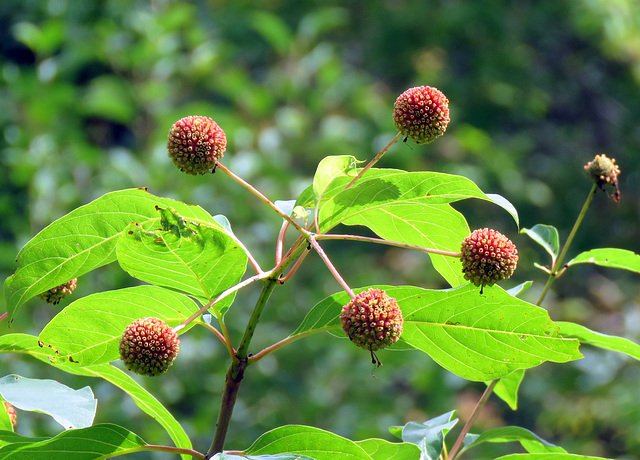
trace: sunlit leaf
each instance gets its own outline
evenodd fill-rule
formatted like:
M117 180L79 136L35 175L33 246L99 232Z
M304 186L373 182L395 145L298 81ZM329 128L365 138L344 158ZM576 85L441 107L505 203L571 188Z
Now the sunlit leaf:
M217 224L203 225L189 221L170 208L159 208L156 219L150 219L145 224L131 223L122 234L117 243L117 258L122 268L136 278L149 283L174 289L197 297L206 303L230 287L238 283L246 270L247 256L242 246L225 230ZM234 299L232 295L215 306L220 311L224 311Z
M338 177L345 176L352 178L356 176L356 157L344 155L345 156L328 156L321 160L317 167L314 177L312 187L316 206L320 202L325 191L334 179Z
M600 457L585 456L573 454L563 453L530 453L526 454L512 454L496 458L495 460L611 460L611 459Z
M120 359L118 348L120 339L127 325L140 318L147 317L157 317L174 327L199 310L198 306L187 296L155 286L145 285L111 291L100 292L82 298L68 305L46 325L38 337L43 347L51 347L56 353L57 359L70 361L80 367L109 362Z
M364 450L374 460L420 460L420 450L417 445L406 442L404 443L394 443L381 439L372 438L360 441L356 441L356 444Z
M568 266L585 263L590 263L600 266L628 270L633 272L640 273L640 255L628 250L613 248L600 248L587 251L580 254L567 263Z
M637 344L625 338L616 336L608 335L593 331L581 325L569 322L564 322L560 321L556 323L559 327L559 332L562 336L579 339L581 343L585 343L602 349L619 352L627 355L635 359L640 360L640 345Z
M6 445L0 449L0 457L4 460L21 460L25 459L34 460L88 460L108 458L119 452L135 450L147 444L140 437L124 428L114 424L100 424L88 428L68 430L50 439L33 438L20 437L19 441Z
M338 458L346 460L372 460L365 450L352 441L319 428L296 425L286 425L274 429L260 436L244 453L251 455L262 454L285 454L289 453L307 455L317 460L334 460Z
M31 379L12 374L0 378L0 392L2 398L21 410L39 412L48 414L66 429L90 427L93 422L97 406L97 402L90 387L86 387L76 390L68 387L54 380Z
M418 446L422 454L421 460L437 460L442 453L446 434L455 426L458 421L455 417L455 411L451 411L422 423L414 422L409 422L402 427L401 436L403 441Z
M518 393L520 385L524 377L525 373L525 369L519 369L501 378L494 388L494 393L509 405L512 410L517 410L518 404Z
M154 196L143 189L128 189L107 194L75 210L55 221L40 232L27 243L17 255L18 267L14 275L5 281L4 289L10 321L13 318L18 308L30 298L52 288L97 268L116 260L116 244L121 233L132 221L144 225L147 221L158 217L156 206L173 208L185 218L209 223L214 222L210 215L200 207L187 205L178 201Z
M463 451L484 443L496 443L519 442L526 451L533 454L548 453L566 453L566 450L561 447L557 446L546 441L539 437L533 432L517 426L506 426L487 430L475 438L474 443L466 444Z
M402 287L376 286L398 301L404 317L404 330L401 339L409 345L426 353L444 368L468 380L485 381L503 377L518 369L524 369L536 366L546 361L565 362L583 357L578 351L579 341L559 336L557 326L551 321L546 310L509 295L497 286L485 287L483 295L474 285L468 284L462 287L445 290L430 290L409 286ZM315 305L292 336L321 331L338 331L340 327L339 316L342 308L349 300L349 295L340 291Z

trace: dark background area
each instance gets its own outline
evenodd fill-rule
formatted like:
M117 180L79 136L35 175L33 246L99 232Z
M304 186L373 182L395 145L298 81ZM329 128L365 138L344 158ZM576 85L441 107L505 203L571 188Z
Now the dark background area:
M616 159L621 168L619 206L601 192L596 197L568 257L593 247L619 247L638 252L640 105L640 5L634 0L455 1L375 0L346 2L217 0L189 2L109 0L101 2L5 0L0 3L0 274L3 280L13 272L16 253L28 239L54 219L111 190L146 186L151 193L201 205L212 214L226 214L235 231L266 268L271 262L280 219L225 175L194 177L180 174L166 155L166 133L174 121L185 115L212 116L227 133L229 144L223 163L274 200L294 199L310 182L318 162L327 155L351 154L362 160L372 158L394 135L392 116L394 99L409 86L437 86L449 97L452 121L445 136L426 146L398 143L392 147L379 166L460 174L473 179L485 192L503 194L518 208L522 228L541 223L555 225L565 239L591 186L582 166L599 153ZM422 353L379 353L385 366L373 372L368 354L326 333L298 342L261 361L246 374L226 448L244 449L263 432L286 422L314 425L354 439L388 436L388 426L429 419L455 408L464 419L484 388L446 373ZM586 359L567 365L544 365L528 372L521 389L520 409L515 413L495 397L484 411L476 429L517 423L577 454L640 459L639 363L619 355L582 347ZM226 367L225 350L203 329L184 335L181 356L166 377L139 380L176 414L200 451L210 444ZM576 321L598 331L640 341L640 290L636 274L582 266L571 269L554 285L545 305L554 320ZM410 284L431 288L447 287L423 255L386 247L327 242L324 248L351 285ZM315 302L340 289L316 256L311 256L289 284L277 290L253 341L256 351L290 334ZM25 357L2 355L1 374L15 373L34 378L53 378L75 388L90 384L100 400L97 421L120 423L153 444L170 443L160 427L110 384L62 374ZM504 288L532 279L535 285L523 296L534 303L546 279L532 264L549 264L546 254L516 228L508 214L494 205L472 201L457 204L473 228L490 226L508 235L520 249L520 267ZM114 264L80 278L77 294L54 307L33 298L21 311L11 329L0 323L0 331L37 333L59 310L79 295L137 284ZM251 289L241 292L226 318L236 338L258 293ZM44 415L20 413L19 434L52 436L58 429ZM475 458L491 458L519 447L489 446Z

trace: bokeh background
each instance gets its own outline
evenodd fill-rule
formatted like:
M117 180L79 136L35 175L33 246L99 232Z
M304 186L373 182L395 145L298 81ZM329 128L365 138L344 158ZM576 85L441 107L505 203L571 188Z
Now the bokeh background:
M456 173L472 178L486 192L503 194L519 209L522 228L541 223L556 225L565 238L591 186L582 165L603 152L622 165L620 205L599 192L568 256L595 247L618 247L640 252L638 225L640 182L640 4L634 0L534 0L481 2L457 0L294 0L139 1L3 0L0 4L0 278L11 275L17 250L34 234L56 218L111 190L145 186L153 193L204 206L211 214L226 214L237 233L265 267L271 263L280 219L225 175L193 177L179 173L166 156L166 133L173 122L186 114L211 116L224 128L230 141L224 163L274 200L292 199L309 184L319 160L328 155L347 154L368 160L393 137L392 107L397 95L409 87L424 84L438 87L451 99L451 123L445 136L426 146L396 143L379 164L384 167ZM388 436L388 426L426 420L455 408L464 420L484 387L450 375L421 353L380 352L384 367L373 371L368 354L326 333L285 348L251 368L243 384L226 448L244 449L263 432L286 422L313 425L356 439ZM518 423L575 453L640 460L640 363L621 356L583 347L585 359L569 365L543 365L527 373L516 413L496 398L491 400L475 430ZM640 288L636 274L582 266L571 269L555 285L545 305L553 319L579 322L598 331L640 341ZM139 379L183 422L197 449L206 450L210 442L226 367L224 350L208 332L195 330L183 338L183 352L171 371L161 379ZM410 284L431 288L447 287L423 255L385 247L327 242L325 248L351 285ZM290 334L313 304L340 288L316 257L311 257L290 283L277 290L253 341L255 351ZM153 444L171 443L158 425L110 384L63 374L26 357L0 356L0 373L55 379L75 388L90 384L99 399L98 422L119 422ZM549 264L546 254L522 234L502 209L477 201L457 204L473 228L489 226L506 233L520 247L520 269L505 288L533 279L527 299L535 302L545 277L533 264ZM24 306L11 329L0 323L0 332L37 332L75 295L56 308L34 299ZM114 264L80 278L76 296L137 284ZM227 316L233 334L238 337L258 291L243 291ZM21 412L18 433L49 436L60 430L43 415ZM519 447L490 446L470 456L490 459Z

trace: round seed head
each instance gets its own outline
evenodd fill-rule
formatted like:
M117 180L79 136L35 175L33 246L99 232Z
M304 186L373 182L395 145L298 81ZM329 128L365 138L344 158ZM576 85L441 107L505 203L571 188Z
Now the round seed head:
M50 289L40 294L38 296L46 302L56 305L67 295L71 295L77 286L77 277L67 282Z
M169 156L175 165L182 171L191 175L201 175L213 171L219 159L223 157L227 142L225 133L212 118L201 116L188 116L175 122L169 132L167 145Z
M142 375L155 376L165 373L178 355L180 347L180 342L176 333L162 320L157 318L147 317L135 321L126 328L121 339L119 349L120 355L128 369Z
M4 402L4 407L6 411L10 418L10 420L14 428L16 427L17 423L17 413L14 407L14 406L7 402Z
M516 246L506 236L492 229L485 228L474 231L462 241L461 258L465 278L477 286L492 286L495 282L511 278L516 268L519 257Z
M384 291L377 289L369 289L358 294L348 304L343 307L340 319L343 329L349 338L358 346L372 352L392 345L398 340L403 330L403 320L402 313L395 299L387 295Z
M419 86L407 90L398 97L394 105L394 124L400 133L418 144L428 143L445 133L450 120L449 115L449 102L446 96L437 88L426 86Z

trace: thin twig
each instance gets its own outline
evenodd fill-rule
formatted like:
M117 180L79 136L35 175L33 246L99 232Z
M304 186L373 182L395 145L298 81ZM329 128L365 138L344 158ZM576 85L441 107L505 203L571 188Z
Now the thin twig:
M370 168L377 163L380 159L387 151L401 136L401 134L399 131L394 137L363 169L359 170L361 171L345 186L344 191L348 188L355 182L362 177L363 174Z
M348 284L346 282L339 273L326 254L316 240L314 235L309 236L309 242L314 248L321 258L327 267L334 277L343 288L349 295L352 299L355 298L355 294Z
M398 242L391 241L383 239L356 235L340 234L321 234L315 235L315 239L320 240L347 240L367 242L382 244L396 247L416 250L424 252L459 258L463 255L457 252L448 251L429 248Z

